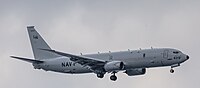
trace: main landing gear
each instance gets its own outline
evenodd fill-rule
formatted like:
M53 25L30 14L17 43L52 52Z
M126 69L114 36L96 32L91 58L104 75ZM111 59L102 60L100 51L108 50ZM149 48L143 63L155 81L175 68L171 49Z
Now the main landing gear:
M115 74L118 72L113 72L111 74L113 75L110 76L110 80L115 81L117 80L117 76ZM98 73L96 74L98 78L103 78L105 73Z
M103 78L104 76L105 75L100 73L98 74L97 75L98 78Z
M113 75L110 76L110 78L112 81L116 81L117 79L117 77L114 72Z
M116 81L117 79L118 78L114 75L111 75L110 78L112 81Z

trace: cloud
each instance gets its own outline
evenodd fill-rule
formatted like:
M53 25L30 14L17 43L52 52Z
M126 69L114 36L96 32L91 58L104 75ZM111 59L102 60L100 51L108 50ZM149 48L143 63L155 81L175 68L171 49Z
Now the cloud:
M52 88L58 87L65 88L63 87L81 88L95 87L99 88L106 87L114 88L125 87L129 88L134 87L147 88L145 87L166 88L181 88L196 87L200 86L199 83L199 63L198 55L200 42L199 37L200 30L199 29L200 1L196 0L191 1L183 0L170 0L166 1L162 0L129 0L123 1L119 0L109 1L105 0L101 1L95 0L78 0L74 1L68 0L61 0L57 1L49 0L35 0L3 1L0 1L0 36L1 40L0 53L0 69L2 69L0 72L0 87L14 88L17 86L23 88L29 87L34 88L36 87L41 88L45 87ZM91 74L73 75L50 72L39 71L32 68L31 64L26 63L9 58L10 55L18 55L28 57L32 57L32 52L27 33L26 28L27 25L35 25L35 27L48 43L52 47L59 50L79 54L80 52L87 53L92 53L114 51L143 48L158 47L170 47L179 49L190 55L191 59L177 68L175 74L169 74L169 68L165 68L149 69L146 75L137 77L129 77L121 73L117 74L120 79L116 82L111 82L109 79L110 74L107 74L104 79L97 79L95 74Z

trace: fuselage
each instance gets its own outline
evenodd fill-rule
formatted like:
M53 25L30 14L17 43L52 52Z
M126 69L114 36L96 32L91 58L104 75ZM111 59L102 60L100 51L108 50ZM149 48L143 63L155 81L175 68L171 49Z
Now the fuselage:
M88 57L95 58L107 61L121 61L124 63L125 67L123 70L139 68L146 68L157 67L179 65L183 62L190 58L187 55L176 49L166 48L161 48L155 49L151 48L153 49L136 50L132 50L116 52L102 53L92 54L82 55ZM70 60L70 58L61 56L61 57L54 58L50 59L44 60L44 63L40 64L33 64L35 68L39 69L43 69L47 71L52 71L64 73L70 73L75 74L84 73L88 73L92 72L89 68L89 67L81 65Z

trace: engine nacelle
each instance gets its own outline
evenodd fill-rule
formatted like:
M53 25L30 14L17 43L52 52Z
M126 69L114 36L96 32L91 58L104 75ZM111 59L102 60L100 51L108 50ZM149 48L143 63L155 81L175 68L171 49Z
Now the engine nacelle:
M139 68L137 69L130 69L125 71L125 73L129 76L142 75L146 73L146 69L144 68Z
M109 62L104 65L104 69L108 72L116 71L119 70L123 70L124 68L124 63L120 61L112 61L110 62Z

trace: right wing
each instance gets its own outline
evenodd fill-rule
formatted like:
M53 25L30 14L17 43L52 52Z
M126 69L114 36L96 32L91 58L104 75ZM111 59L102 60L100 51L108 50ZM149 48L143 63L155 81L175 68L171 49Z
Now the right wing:
M44 49L40 49L43 50L55 53L62 56L69 57L71 61L75 61L73 62L78 63L84 66L89 66L91 70L94 70L92 71L102 69L105 64L107 61L102 60L94 58L82 56L79 56L71 54L61 52L53 50Z

